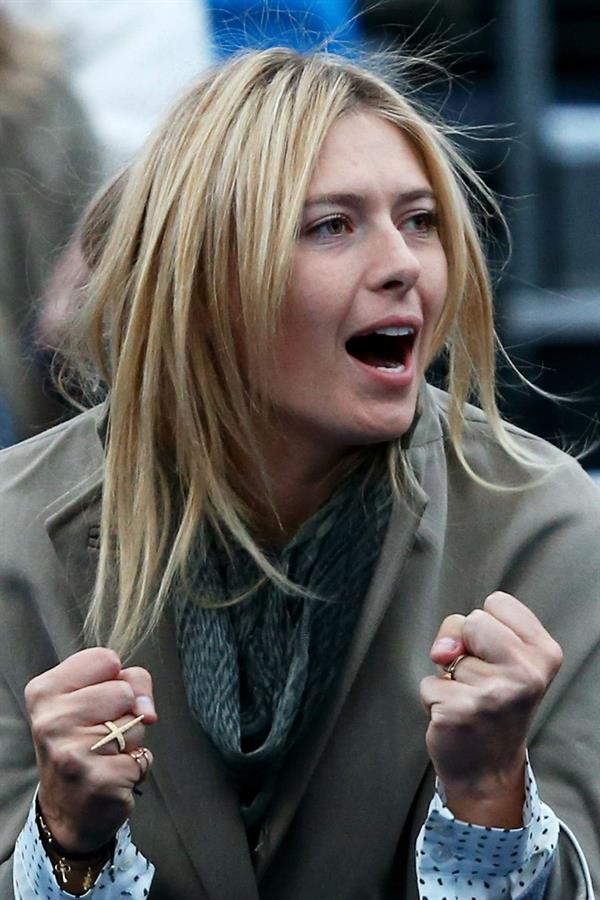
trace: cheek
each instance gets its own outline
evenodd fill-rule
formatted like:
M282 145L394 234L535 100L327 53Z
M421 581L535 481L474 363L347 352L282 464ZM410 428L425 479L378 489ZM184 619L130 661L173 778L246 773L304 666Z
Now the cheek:
M320 273L317 265L311 266L295 266L292 274L291 285L283 304L277 340L279 359L284 368L289 368L292 356L296 362L304 356L309 360L317 355L317 347L323 347L338 330L343 312L340 308L340 288L336 279L328 272Z
M429 270L430 274L426 294L428 311L433 325L437 324L444 308L448 291L448 269L446 257L440 247L440 254L438 258L434 260Z
M445 254L441 259L437 258L429 269L429 279L423 297L425 320L422 349L424 356L424 362L425 368L441 349L442 342L439 327L443 316L448 290L448 272Z
M275 340L277 371L284 376L295 375L311 362L311 352L319 338L322 320L318 317L318 306L311 304L311 298L303 291L302 293L290 292L284 303Z

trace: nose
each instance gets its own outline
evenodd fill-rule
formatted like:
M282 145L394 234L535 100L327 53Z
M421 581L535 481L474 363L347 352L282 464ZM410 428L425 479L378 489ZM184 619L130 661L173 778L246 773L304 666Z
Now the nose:
M385 290L390 292L397 291L403 295L415 286L421 272L421 263L418 257L408 245L403 234L392 223L389 227L379 230L373 241L373 246L372 250L374 262L372 270L372 288L377 291Z

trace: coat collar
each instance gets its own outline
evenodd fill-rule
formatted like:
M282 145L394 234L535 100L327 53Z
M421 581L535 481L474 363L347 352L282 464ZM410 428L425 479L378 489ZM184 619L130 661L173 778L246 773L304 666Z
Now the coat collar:
M80 646L82 629L95 579L96 557L92 551L98 547L103 468L103 447L97 431L106 414L103 405L79 417L76 427L85 439L76 446L85 448L83 457L78 451L77 459L73 461L73 469L79 477L74 486L54 500L46 510L45 527L56 554L62 565L73 602L69 608L74 631L69 634L59 634L55 636L55 645L60 658L67 656ZM68 433L68 429L61 434L60 442Z

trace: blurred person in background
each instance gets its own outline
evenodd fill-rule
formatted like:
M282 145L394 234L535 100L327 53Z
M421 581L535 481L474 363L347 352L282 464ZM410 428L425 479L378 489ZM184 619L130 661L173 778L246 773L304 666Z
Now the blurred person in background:
M71 238L75 221L97 185L99 175L96 147L81 107L71 93L62 75L58 47L48 35L13 22L0 5L0 300L2 323L0 342L0 389L5 411L5 420L11 423L10 434L4 429L3 444L27 437L54 422L62 410L48 393L47 376L43 360L37 358L34 347L37 310L44 283L59 255Z
M78 170L77 162L64 157L66 180L70 173L79 176L82 190L92 193L102 179L129 162L178 93L207 65L211 57L209 27L203 0L40 0L0 0L26 31L34 24L54 36L55 48L60 47L62 60L75 96L85 111L98 147L98 163L86 172ZM34 331L38 360L44 369L51 365L54 349L61 340L64 324L77 301L79 284L85 279L85 267L75 241L64 255L54 257L56 267L46 267L52 276L45 282ZM57 394L51 404L55 416L68 413ZM18 428L19 438L30 433ZM3 446L11 440L7 431ZM37 417L42 422L47 422L47 416Z
M441 125L379 77L336 57L275 50L243 55L206 76L183 97L139 157L92 204L81 227L81 247L90 270L80 322L81 354L70 358L85 376L108 385L108 401L0 458L0 502L7 518L0 535L0 816L0 889L6 900L77 896L228 900L434 900L589 899L600 876L599 732L600 620L599 495L574 459L501 420L496 403L492 299L477 213L500 213ZM447 392L426 383L427 368L443 352L449 359Z
M211 58L209 24L203 0L3 0L14 14L29 22L42 23L60 38L73 89L85 110L101 149L103 174L110 175L130 161L170 105L187 84L207 66Z

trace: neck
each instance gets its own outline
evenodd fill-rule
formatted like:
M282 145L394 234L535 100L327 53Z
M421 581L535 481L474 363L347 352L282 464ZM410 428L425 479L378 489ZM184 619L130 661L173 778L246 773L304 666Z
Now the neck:
M341 475L340 464L345 454L308 454L303 448L279 436L264 448L267 475L270 481L273 508L256 509L261 523L259 540L271 544L285 544L304 522L309 518L327 501Z

